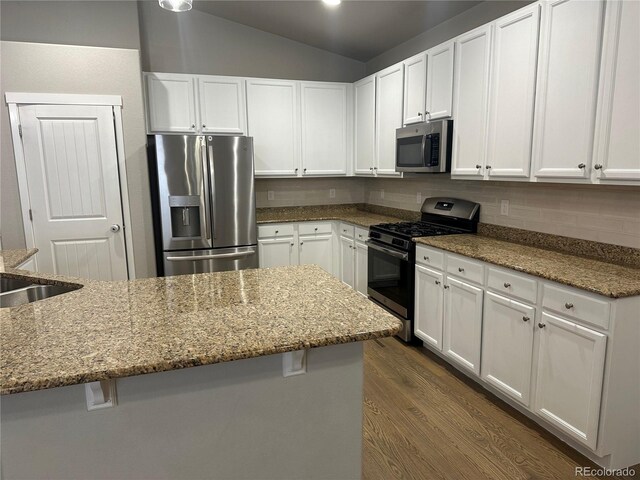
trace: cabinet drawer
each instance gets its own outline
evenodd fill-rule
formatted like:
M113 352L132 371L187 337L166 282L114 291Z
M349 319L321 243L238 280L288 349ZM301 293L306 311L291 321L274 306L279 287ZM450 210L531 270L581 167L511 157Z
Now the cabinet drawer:
M607 329L609 325L610 309L610 302L603 297L599 298L585 294L579 293L573 289L565 288L550 284L545 284L543 288L543 295L542 304L544 308L560 313L564 316L570 317L578 320L587 323Z
M537 295L537 282L533 279L520 275L512 273L499 269L493 268L489 268L488 277L488 287L498 292L506 294L511 297L515 297L519 299L524 300L530 303L536 303Z
M345 237L352 238L354 237L354 232L355 228L354 225L353 225L346 223L341 222L339 226L340 230L340 235Z
M299 235L308 235L321 234L332 233L332 224L329 222L318 223L312 222L307 222L299 224Z
M369 237L369 233L368 229L363 228L359 227L355 227L355 236L356 240L362 242L366 241Z
M444 262L444 253L435 249L430 248L421 246L416 246L416 263L422 265L443 270Z
M274 224L272 225L258 225L258 237L261 238L294 236L294 224Z
M481 263L457 256L448 254L447 257L447 272L452 275L474 282L478 284L482 284L484 275L484 265Z

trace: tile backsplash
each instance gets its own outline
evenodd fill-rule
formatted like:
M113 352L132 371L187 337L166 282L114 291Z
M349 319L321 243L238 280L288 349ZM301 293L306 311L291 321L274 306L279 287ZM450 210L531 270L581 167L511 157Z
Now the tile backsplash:
M310 178L256 179L255 183L257 208L291 206L301 206L331 204L364 203L364 179L351 177L343 178ZM335 197L331 198L330 189L335 189ZM269 191L273 192L273 199L269 200Z

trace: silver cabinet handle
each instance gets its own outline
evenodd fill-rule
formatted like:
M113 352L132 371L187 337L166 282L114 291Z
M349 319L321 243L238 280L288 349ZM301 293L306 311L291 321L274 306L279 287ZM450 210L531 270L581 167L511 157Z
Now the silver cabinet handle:
M206 128L206 125L204 124L202 124L202 128Z
M373 167L375 171L376 170L377 172L378 168L379 167Z
M437 280L435 280L435 284L438 285L440 285L441 282Z
M373 171L373 167L370 167L370 171Z
M194 256L172 256L166 257L166 261L176 261L183 262L188 261L209 260L229 258L240 258L253 255L257 252L253 251L247 251L245 252L239 252L219 254L208 255Z
M424 256L423 258L425 261L429 261L429 257L428 256Z
M299 170L299 168L295 168L295 173L297 174Z
M479 164L476 164L475 168L477 169L481 169L483 167Z
M304 168L303 171L303 173L306 173L307 169L308 168Z
M315 226L314 231L317 231L318 229L318 227L316 227Z
M565 304L565 308L568 309L572 309L574 307L573 303L568 303L570 302L566 303Z
M597 165L594 165L594 169L597 170L599 170L603 168L603 165L599 164L595 164Z
M486 170L493 168L489 165L487 165L486 164L485 169L488 169Z
M305 242L300 242L300 246L302 246L304 243Z
M275 234L278 234L279 232L279 230L275 230Z
M464 272L464 268L460 267L459 266L458 270L460 273Z
M587 166L583 163L579 163L581 164L578 164L578 168L581 169L583 169Z
M449 285L444 285L444 289L449 289L450 288Z
M117 224L113 224L110 228L110 231L116 233L120 231L121 230L121 226Z
M531 319L527 316L523 316L522 319L525 322L527 322Z
M507 288L511 287L511 284L507 282L506 282L503 284L505 288Z
M546 324L542 323L538 323L538 327L541 329L546 327Z
M422 112L418 112L418 114L417 112L418 116L422 117L421 116L423 115Z
M290 246L292 246L293 248L294 244L293 241L292 243L291 241Z
M425 111L425 115L430 117L431 115L431 114L429 111Z

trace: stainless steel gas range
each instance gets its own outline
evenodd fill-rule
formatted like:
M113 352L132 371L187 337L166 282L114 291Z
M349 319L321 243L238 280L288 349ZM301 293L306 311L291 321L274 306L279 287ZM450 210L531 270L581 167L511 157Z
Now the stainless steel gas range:
M408 343L413 340L415 269L415 244L412 239L418 237L455 234L475 233L477 229L480 205L469 201L451 198L433 197L425 200L421 207L421 221L374 225L370 227L368 245L368 294L371 299L398 317L403 323L403 330L397 335Z

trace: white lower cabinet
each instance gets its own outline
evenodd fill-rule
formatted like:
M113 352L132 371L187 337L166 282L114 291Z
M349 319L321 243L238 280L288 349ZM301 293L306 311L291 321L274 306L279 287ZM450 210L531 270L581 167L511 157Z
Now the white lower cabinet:
M480 370L481 331L482 323L483 289L451 277L446 277L443 339L443 353L459 364L479 376Z
M295 246L295 241L293 236L286 236L288 237L258 239L259 263L260 268L268 268L281 266L298 265L298 250Z
M355 277L354 288L360 293L365 296L367 296L368 268L368 246L363 242L356 240L355 243Z
M538 327L539 333L537 379L534 410L537 414L573 438L593 449L596 448L603 381L607 337L603 334L543 311Z
M415 276L415 321L414 334L420 339L438 349L442 351L442 335L444 308L444 291L443 287L444 277L443 273L418 265L417 264Z
M486 381L507 395L525 405L529 406L533 350L533 343L535 316L535 308L515 301L488 291L485 296L483 320L481 376Z
M314 264L319 266L329 273L333 272L333 249L332 234L319 234L317 235L300 235L299 240L299 260L300 264Z
M355 248L353 239L344 236L340 236L340 279L349 286L354 287L355 283Z

